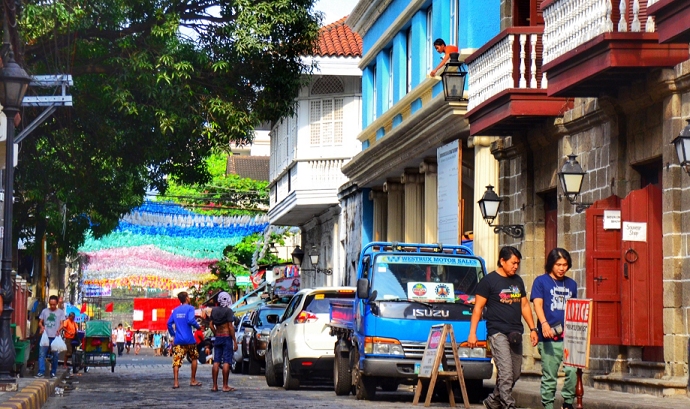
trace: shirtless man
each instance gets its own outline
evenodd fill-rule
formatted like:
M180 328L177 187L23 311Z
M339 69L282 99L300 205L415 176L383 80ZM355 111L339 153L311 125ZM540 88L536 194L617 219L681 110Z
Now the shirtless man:
M210 316L210 327L215 336L213 366L212 370L213 384L212 392L218 391L218 386L217 384L220 365L223 364L223 392L228 392L235 391L235 388L228 386L231 360L233 359L233 352L237 350L237 346L234 342L235 336L235 332L233 324L234 320L234 313L230 307L231 303L231 296L226 292L221 292L218 296L218 305L212 309Z

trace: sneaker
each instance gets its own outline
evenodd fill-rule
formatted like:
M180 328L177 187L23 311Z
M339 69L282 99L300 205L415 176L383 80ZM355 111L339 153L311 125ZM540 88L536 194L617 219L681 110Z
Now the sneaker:
M483 405L485 408L486 409L492 409L487 402L486 398L485 400L482 401Z
M573 404L571 403L563 403L562 408L563 409L574 409Z
M38 378L43 378L44 376L44 374L43 373L39 373L33 377Z
M51 372L50 377L51 379L56 377L56 374L52 374Z

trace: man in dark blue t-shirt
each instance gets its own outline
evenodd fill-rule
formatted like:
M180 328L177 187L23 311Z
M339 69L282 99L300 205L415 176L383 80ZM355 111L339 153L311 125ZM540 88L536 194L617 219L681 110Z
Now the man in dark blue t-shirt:
M556 394L558 370L563 360L563 332L567 299L577 298L577 285L575 280L565 276L572 264L571 257L565 249L555 248L548 255L545 267L545 273L534 280L531 297L538 320L539 350L541 356L542 368L541 393L544 409L552 409ZM566 377L561 393L564 401L563 409L573 409L572 404L575 396L576 378L576 369L570 366L563 366Z
M173 389L179 388L178 376L180 368L186 355L191 361L191 375L190 386L202 386L195 378L198 359L198 352L196 346L196 340L193 334L192 327L199 329L200 327L195 318L195 309L189 303L189 298L187 292L181 292L177 295L181 305L173 310L167 323L167 327L170 335L174 337L173 360L174 384Z

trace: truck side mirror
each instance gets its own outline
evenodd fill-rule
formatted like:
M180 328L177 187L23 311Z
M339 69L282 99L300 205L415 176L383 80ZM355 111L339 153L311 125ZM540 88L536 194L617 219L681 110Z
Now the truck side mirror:
M266 321L271 324L277 324L279 317L277 314L271 314L266 316Z
M362 299L368 299L369 297L369 280L366 278L360 278L357 282L357 298Z

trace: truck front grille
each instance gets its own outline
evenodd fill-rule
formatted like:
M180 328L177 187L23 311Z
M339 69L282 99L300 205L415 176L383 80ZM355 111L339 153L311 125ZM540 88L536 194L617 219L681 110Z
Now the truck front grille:
M424 353L426 342L402 341L401 343L405 354L405 358L412 359L421 360ZM452 348L450 345L445 346L446 357L451 361L448 363L452 363L453 359Z

